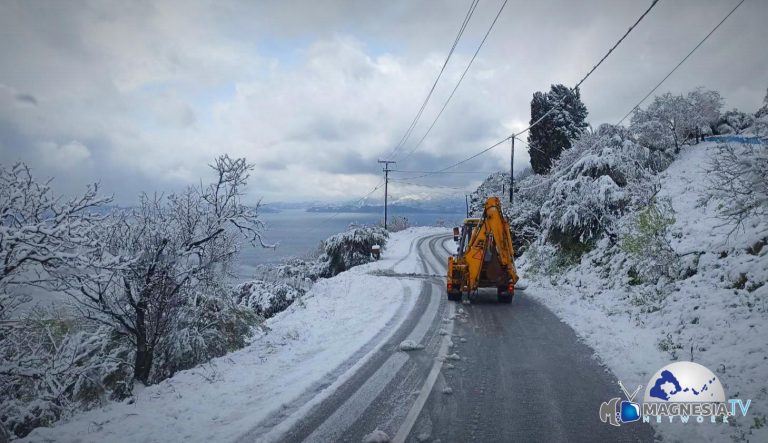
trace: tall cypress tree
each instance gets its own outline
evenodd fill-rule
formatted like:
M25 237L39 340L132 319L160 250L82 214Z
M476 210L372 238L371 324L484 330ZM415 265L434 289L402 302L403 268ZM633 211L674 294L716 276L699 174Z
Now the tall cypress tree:
M538 174L545 174L549 172L553 161L557 159L563 150L571 148L571 142L579 136L587 126L585 119L588 113L586 107L580 99L580 93L578 89L572 89L560 84L551 86L551 91L544 93L535 91L531 103L531 119L529 123L533 124L554 107L553 111L538 124L531 129L528 136L529 152L533 171Z

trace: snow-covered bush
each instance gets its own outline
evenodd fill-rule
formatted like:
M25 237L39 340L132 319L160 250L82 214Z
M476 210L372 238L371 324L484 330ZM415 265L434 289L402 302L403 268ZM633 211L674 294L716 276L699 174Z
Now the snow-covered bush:
M108 203L112 199L99 196L97 185L89 186L84 193L68 200L63 200L55 195L49 182L36 182L26 164L18 163L10 167L0 166L0 264L0 319L4 318L24 300L17 291L10 291L9 287L27 284L34 280L36 284L47 283L49 271L71 265L94 247L90 242L89 233L100 219L95 209Z
M669 227L675 223L674 211L668 201L657 202L653 200L647 207L631 215L622 235L620 243L621 249L633 259L636 264L630 270L631 284L636 284L646 281L654 281L660 277L675 278L678 273L678 257L671 246L668 237Z
M732 110L725 112L719 120L717 124L717 130L718 134L740 134L755 124L755 118L753 115L742 112L732 108Z
M373 245L379 245L384 248L389 235L387 231L378 227L353 227L345 232L334 235L325 240L322 245L324 253L319 259L323 267L320 277L327 278L334 276L355 266L367 263L373 260L371 256L371 249Z
M129 396L133 387L133 347L127 337L116 333L111 328L79 320L49 311L36 311L12 326L6 327L0 340L0 396L0 419L7 429L18 437L23 437L36 427L47 426L79 409L87 409L103 405L109 400L121 400Z
M389 232L398 232L409 228L410 224L408 218L403 216L392 216L388 222L388 225L387 225Z
M252 333L252 328L261 321L261 316L249 307L238 304L236 295L221 285L214 293L200 292L188 299L178 312L178 316L170 333L159 341L150 379L154 383L169 377L179 371L191 368L232 351L244 347Z
M707 169L707 175L708 179L706 200L714 198L718 200L720 210L719 215L728 223L732 223L735 230L749 216L768 217L768 149L768 142L764 141L760 144L723 144L718 146L719 154L712 157Z
M305 293L303 289L298 288L282 282L267 282L260 280L255 280L238 285L235 289L238 304L246 306L265 318L269 318L275 314L284 310Z
M649 196L646 183L651 175L649 151L636 144L628 131L622 128L603 124L595 134L586 134L576 142L571 150L565 151L555 164L553 170L552 183L545 201L541 208L542 229L547 240L559 245L565 250L580 250L604 233L613 234L616 220L631 207L646 203Z

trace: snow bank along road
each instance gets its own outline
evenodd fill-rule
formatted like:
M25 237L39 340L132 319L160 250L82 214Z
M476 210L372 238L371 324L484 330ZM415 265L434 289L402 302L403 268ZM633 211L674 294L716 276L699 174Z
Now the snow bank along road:
M395 441L489 442L502 441L653 441L653 432L649 425L637 424L615 428L598 421L599 404L618 395L616 378L592 357L594 352L578 340L575 332L541 304L519 293L510 305L496 303L495 291L483 292L478 301L470 305L458 305L447 301L443 290L450 237L444 234L424 236L416 241L415 248L421 258L421 274L403 274L399 278L423 280L421 291L410 314L379 349L349 378L301 419L282 429L277 425L270 433L259 427L242 436L241 441L267 440L320 442L339 441L359 442L378 428ZM424 345L423 349L404 352L397 347L407 339Z
M616 379L592 358L593 350L578 341L575 333L544 306L520 292L510 305L496 304L493 290L471 305L448 303L444 290L447 255L454 244L444 229L419 228L393 234L383 260L354 268L335 277L318 282L307 295L265 323L265 331L247 347L198 368L180 372L166 381L134 391L134 399L79 414L50 428L37 428L24 440L32 442L153 442L183 441L294 442L359 442L378 428L395 441L489 442L507 441L652 441L652 429L640 424L615 428L598 421L600 403L618 395ZM401 343L409 340L424 347L406 352L400 349Z

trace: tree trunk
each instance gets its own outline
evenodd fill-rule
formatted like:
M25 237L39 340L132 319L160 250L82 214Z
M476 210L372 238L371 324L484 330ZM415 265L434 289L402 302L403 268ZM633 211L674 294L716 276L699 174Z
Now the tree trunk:
M145 385L149 384L150 373L153 360L153 348L149 346L147 338L145 314L145 302L140 302L136 308L136 352L134 368L134 377Z
M6 443L10 442L11 436L10 437L10 432L6 429L1 420L0 422L0 443Z

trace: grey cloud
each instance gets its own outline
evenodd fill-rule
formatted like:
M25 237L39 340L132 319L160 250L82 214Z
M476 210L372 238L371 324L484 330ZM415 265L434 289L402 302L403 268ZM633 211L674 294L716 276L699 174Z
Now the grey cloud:
M436 2L389 1L257 2L227 0L220 2L7 2L0 4L0 25L10 36L0 41L0 93L0 153L3 159L24 159L68 189L76 189L86 181L101 180L106 188L129 201L141 190L172 190L206 175L206 162L222 152L246 156L259 167L254 174L253 194L275 200L330 198L375 184L381 174L375 160L392 149L404 132L436 74L470 2L463 0ZM530 95L555 83L575 84L647 6L647 2L603 0L586 3L561 0L510 3L451 103L420 149L396 167L413 170L439 169L472 154L528 123ZM662 2L581 88L591 123L615 122L660 79L733 7L732 2L709 0ZM727 106L749 111L759 107L767 85L768 60L762 43L768 40L768 1L746 2L659 91L681 92L700 85L721 91ZM460 74L502 0L482 1L405 152L421 137ZM89 160L69 171L57 170L34 156L42 142L60 146L79 140L91 153ZM502 147L457 169L488 172L508 168L508 148ZM418 181L431 185L470 186L478 180L475 175L445 174ZM320 185L335 174L358 177L331 191ZM303 180L285 180L286 172L299 175Z
M26 104L36 106L38 102L36 98L33 95L25 93L17 93L15 96L16 101L21 102L19 103Z

